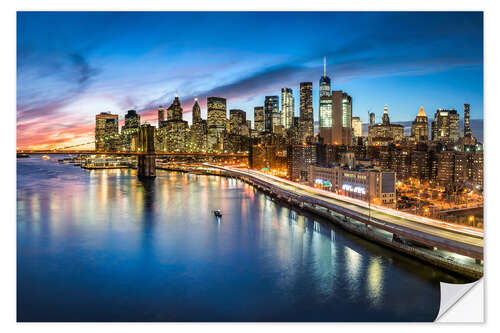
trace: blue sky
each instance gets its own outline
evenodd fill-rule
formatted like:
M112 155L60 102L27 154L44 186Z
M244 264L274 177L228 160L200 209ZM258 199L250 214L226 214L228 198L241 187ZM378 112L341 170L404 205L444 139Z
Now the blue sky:
M18 146L58 146L92 139L95 114L104 111L118 113L122 118L128 109L137 109L145 120L155 123L157 106L170 104L177 92L182 100L186 121L191 119L190 111L195 96L201 100L202 115L206 116L206 96L219 96L228 98L228 107L246 110L248 119L253 119L253 107L263 105L264 95L278 95L282 86L294 89L298 115L298 88L301 81L312 81L314 90L314 116L318 119L318 81L322 73L323 56L327 56L327 74L332 78L334 90L343 90L353 96L353 115L367 122L367 111L372 110L380 120L384 104L388 104L391 121L412 120L422 105L430 118L437 108L456 108L463 116L463 103L471 103L471 118L483 118L483 14L477 12L174 12L19 12L17 23L17 88Z

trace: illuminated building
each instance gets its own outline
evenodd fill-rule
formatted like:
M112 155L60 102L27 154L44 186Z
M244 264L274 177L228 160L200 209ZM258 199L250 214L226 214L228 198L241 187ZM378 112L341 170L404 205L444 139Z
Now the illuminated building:
M459 115L456 110L448 110L438 109L435 114L432 123L432 141L454 142L459 139Z
M219 97L208 97L207 102L207 114L208 140L208 148L211 150L222 150L223 144L223 135L225 131L226 127L227 118L226 99Z
M163 106L159 106L158 111L157 109L158 115L158 128L160 128L164 126L165 118L165 108L164 110Z
M463 145L468 147L466 149L471 147L475 145L477 140L472 136L472 131L470 127L470 105L466 103L464 105L464 130L463 141Z
M384 113L382 119L382 123L369 126L368 140L368 144L370 145L385 146L389 144L401 141L404 137L404 126L396 124L391 124L389 118L387 104L384 108Z
M353 137L357 138L362 136L362 123L359 117L352 117L352 133Z
M312 92L312 82L300 82L300 123L301 137L302 141L307 142L312 142L314 135L314 122L313 115Z
M369 119L370 117L369 124L370 126L375 125L375 113L371 112L370 114L369 112Z
M325 143L332 143L332 109L331 86L331 82L330 78L326 74L326 58L325 56L324 70L322 75L319 81L319 135L323 138Z
M259 132L261 132L265 131L265 114L264 107L260 106L256 107L254 107L254 129Z
M200 122L202 120L201 115L201 109L198 103L198 99L196 97L194 100L195 102L192 108L192 124Z
M300 127L300 121L299 117L293 117L291 127L287 130L287 134L288 144L292 145L299 144L302 142Z
M394 207L396 203L396 177L394 172L387 172L374 168L357 166L352 168L335 165L331 167L322 167L314 165L309 165L309 185L317 187L344 195L350 197L366 201L391 207Z
M467 180L467 158L466 153L462 152L455 152L454 155L454 168L453 173L454 171L453 181L455 185L460 184L464 184Z
M351 122L352 114L352 97L342 91L332 91L331 95L332 103L332 118L331 141L325 140L325 143L336 145L352 145L352 126Z
M470 126L470 104L464 103L464 137L472 137L472 132Z
M123 140L123 144L124 150L131 151L132 149L132 138L138 134L138 130L140 126L140 115L134 110L129 110L125 116L125 123L121 130L121 135Z
M97 151L113 151L118 150L120 141L118 133L118 115L107 112L103 112L97 115L96 115L95 138L95 147Z
M190 137L191 145L188 150L198 152L202 151L206 151L207 147L207 121L201 118L201 109L198 103L197 97L195 98L195 102L192 109L192 114L193 122L190 131Z
M420 142L427 142L429 138L428 137L429 128L428 123L428 119L424 111L423 107L421 107L420 110L417 115L415 121L413 121L411 128L411 136L413 137L415 141Z
M275 132L275 127L281 125L281 116L279 108L279 96L265 96L265 130L269 132Z
M292 125L294 114L294 100L293 93L291 88L281 88L281 116L282 124L285 130L288 130Z
M398 180L405 180L410 177L411 163L411 159L409 150L403 149L396 149L392 151L392 156L391 163L392 161L391 170L395 172Z
M174 100L167 110L167 119L164 123L163 127L156 131L155 142L156 150L170 152L183 152L188 150L188 144L191 140L188 140L189 126L187 121L182 120L183 111L178 96L175 96Z
M246 127L246 113L242 110L236 109L232 109L228 112L230 112L230 120L229 118L230 127L229 132L232 134L242 135L243 129L243 127Z
M438 166L436 178L438 184L447 187L451 187L454 182L454 151L443 151L437 154Z
M289 145L287 148L287 167L289 180L290 179L294 181L299 181L303 182L308 180L308 170L309 166L315 164L317 160L317 156L316 145L308 144L301 144L299 145Z
M483 152L481 151L477 151L473 153L472 172L472 179L474 183L481 187L482 187L484 183L483 176L483 167L484 161Z
M411 157L410 176L415 179L417 179L421 182L429 180L430 176L430 164L429 153L426 151L411 151Z

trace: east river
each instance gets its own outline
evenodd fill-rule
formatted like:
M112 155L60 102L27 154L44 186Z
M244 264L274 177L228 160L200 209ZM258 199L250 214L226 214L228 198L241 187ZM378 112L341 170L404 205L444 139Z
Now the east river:
M17 315L19 321L433 321L438 312L440 300L439 282L459 283L464 281L443 271L358 238L329 223L278 204L249 185L237 180L214 176L191 175L158 170L155 181L143 183L137 179L135 170L85 170L70 164L61 164L35 156L17 160ZM221 209L223 217L218 221L212 213L213 209Z

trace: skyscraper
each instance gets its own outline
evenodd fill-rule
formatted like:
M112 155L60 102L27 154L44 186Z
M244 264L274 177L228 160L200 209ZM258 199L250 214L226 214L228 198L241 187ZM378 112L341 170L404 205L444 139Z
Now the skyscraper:
M424 111L423 107L421 107L420 110L417 115L415 121L413 121L411 129L411 135L414 139L415 141L420 142L420 141L425 142L428 140L428 133L429 129L428 124L428 119Z
M352 133L354 137L361 137L362 135L362 123L359 117L352 117Z
M375 114L376 113L372 112L370 113L369 114L369 125L371 126L375 125Z
M176 95L173 102L169 107L167 110L167 120L173 120L177 121L182 120L182 109L180 104L179 97Z
M140 115L134 110L129 110L125 116L125 123L123 127L122 128L122 132L123 130L123 129L138 128L140 125Z
M265 96L265 130L269 132L274 132L276 126L281 125L281 115L279 109L279 96Z
M325 143L332 143L332 109L331 86L331 82L330 78L326 74L326 58L325 56L324 69L323 74L319 81L319 135L323 138Z
M230 132L231 134L242 135L243 127L246 126L246 114L247 113L242 110L236 109L231 109L230 112Z
M302 140L312 142L314 135L314 122L313 115L312 92L312 82L300 82L300 116L301 138Z
M344 92L342 95L342 145L351 145L352 141L352 97Z
M472 132L470 126L470 104L464 103L464 137L472 137Z
M196 97L194 100L195 102L192 109L192 123L198 123L202 120L201 115L201 109L198 103L198 99Z
M256 107L254 107L254 129L259 132L261 132L265 131L265 114L264 107L260 106Z
M342 144L342 140L343 108L343 92L340 90L336 91L332 91L331 95L332 103L332 119L331 138L331 142L324 141L327 143L335 145L339 145Z
M223 134L225 130L227 121L226 114L226 99L219 97L208 97L207 102L207 115L208 137L208 143L209 149L221 150L223 146Z
M118 135L118 115L107 112L102 112L96 116L95 139L95 147L97 151L113 151L118 148L117 144L119 140Z
M163 106L159 106L158 111L158 128L160 128L164 126L165 116L165 108L164 110Z
M293 92L291 88L282 88L281 91L281 106L282 110L281 113L282 125L283 125L285 129L288 129L292 126L294 114L294 101Z
M438 109L435 114L432 123L432 141L436 141L453 142L459 139L459 115L456 110L452 109L450 110Z

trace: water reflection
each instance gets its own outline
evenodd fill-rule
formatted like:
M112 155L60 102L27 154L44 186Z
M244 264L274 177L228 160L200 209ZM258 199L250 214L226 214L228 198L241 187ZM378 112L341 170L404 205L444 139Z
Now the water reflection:
M319 220L298 213L289 207L279 205L250 186L234 179L174 173L159 171L155 181L138 180L135 170L112 170L86 171L70 165L48 164L39 159L18 161L18 312L20 320L92 320L180 320L211 321L215 320L368 321L391 320L433 320L439 305L439 280L460 281L455 278L433 268L373 245ZM213 209L222 209L223 217L218 221L213 214Z

